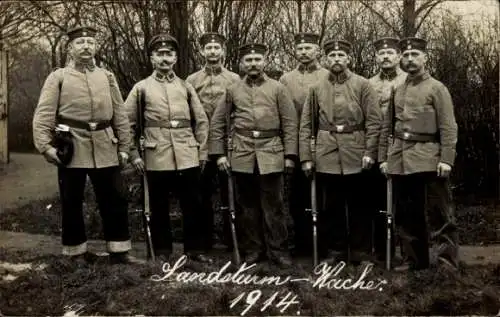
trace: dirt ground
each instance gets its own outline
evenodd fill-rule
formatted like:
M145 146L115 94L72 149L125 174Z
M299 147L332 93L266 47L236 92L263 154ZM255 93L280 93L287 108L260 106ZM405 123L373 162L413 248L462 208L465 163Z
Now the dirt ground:
M10 153L10 164L0 164L0 213L7 208L11 208L25 204L32 200L53 197L57 194L58 188L56 167L46 162L42 155L27 153Z

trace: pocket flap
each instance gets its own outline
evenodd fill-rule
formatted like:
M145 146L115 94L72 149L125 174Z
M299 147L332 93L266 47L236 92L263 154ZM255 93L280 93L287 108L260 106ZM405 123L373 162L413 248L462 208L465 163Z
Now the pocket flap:
M156 142L146 141L145 140L144 147L150 149L155 149L157 147L157 143Z
M276 144L273 146L273 150L276 152L282 152L284 151L284 147L283 144L279 143L281 144Z

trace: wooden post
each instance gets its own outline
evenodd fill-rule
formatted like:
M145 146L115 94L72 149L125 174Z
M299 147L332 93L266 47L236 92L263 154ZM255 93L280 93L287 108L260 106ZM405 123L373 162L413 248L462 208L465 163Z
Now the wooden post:
M9 163L8 138L8 70L7 72L8 64L8 53L5 47L0 40L0 163Z

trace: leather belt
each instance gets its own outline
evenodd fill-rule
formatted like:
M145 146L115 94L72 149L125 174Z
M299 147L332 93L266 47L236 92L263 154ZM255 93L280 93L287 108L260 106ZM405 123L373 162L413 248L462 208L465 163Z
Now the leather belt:
M320 124L319 126L319 130L328 131L332 133L352 133L356 131L360 131L364 130L364 126L362 124L352 125L332 125Z
M407 132L395 131L395 137L402 140L418 142L439 142L438 134L429 134L421 133Z
M259 138L257 139L264 138L270 138L278 136L282 135L281 134L280 130L257 130L241 129L235 128L235 132L241 135L252 138Z
M64 124L74 128L83 129L87 130L88 131L96 131L106 129L106 128L111 126L111 121L89 122L82 121L66 118L60 117L56 120L58 124Z
M181 128L191 128L191 121L187 119L175 119L177 120L161 121L146 121L145 123L145 127L155 127L172 129Z

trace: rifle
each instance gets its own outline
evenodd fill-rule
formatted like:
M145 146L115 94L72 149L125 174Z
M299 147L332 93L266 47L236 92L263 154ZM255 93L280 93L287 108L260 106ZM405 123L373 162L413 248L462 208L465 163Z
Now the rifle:
M313 163L310 193L311 197L311 208L306 209L306 212L310 212L312 217L313 235L313 264L315 268L318 264L318 256L317 233L317 202L316 179L315 159L316 145L317 125L316 123L318 110L317 105L316 95L313 89L311 89L311 99L310 103L311 121L311 135L310 139L311 151Z
M241 260L238 245L236 230L235 220L236 220L235 214L234 185L231 170L228 170L228 200L230 220L230 226L233 245L233 256L235 265L240 266ZM232 144L231 121L231 117L232 101L227 93L226 102L227 109L226 114L226 126L227 148L227 158L230 163L231 160Z
M386 224L386 269L389 270L391 269L392 238L393 224L393 201L392 182L392 178L387 174L387 186L386 190L387 194L386 211L381 211L381 213L385 213L387 221ZM394 99L395 91L394 87L392 87L389 101L388 112L391 116L391 122L388 140L389 145L393 142L394 138L395 120L395 108Z
M146 236L147 256L148 259L155 260L155 255L153 247L150 226L150 219L151 211L150 213L149 191L146 172L145 170L141 178L142 198L141 196L142 204L141 209L136 211L141 212L141 213L144 230ZM137 98L137 112L136 137L141 158L142 158L145 165L145 147L144 124L145 98L144 90L140 88Z

